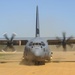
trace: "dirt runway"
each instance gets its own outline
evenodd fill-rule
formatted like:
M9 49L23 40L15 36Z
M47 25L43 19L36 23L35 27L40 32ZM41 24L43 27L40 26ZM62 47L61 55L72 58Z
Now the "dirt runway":
M51 62L53 63L47 63L44 65L37 66L33 65L31 66L25 65L21 65L17 62L12 62L14 63L6 63L0 64L0 75L75 75L75 63L73 62L62 62L58 63L54 62L55 63Z
M51 45L51 48L53 52L53 57L52 62L47 63L44 65L32 65L20 64L21 59L22 61L23 52L13 53L14 54L10 53L3 53L5 54L1 53L0 54L0 75L75 75L75 50L74 52L75 48L75 45L74 48L71 50L72 49L68 48L69 51L65 52L62 51L62 48L56 49L57 48L53 46L53 48Z

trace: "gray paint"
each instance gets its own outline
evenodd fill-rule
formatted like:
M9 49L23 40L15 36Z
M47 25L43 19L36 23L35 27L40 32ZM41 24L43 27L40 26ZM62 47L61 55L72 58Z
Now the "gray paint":
M26 46L25 44L24 54L24 58L28 60L39 61L41 61L50 60L50 56L52 56L51 53L50 48L49 50L48 44L46 40L40 37L39 28L39 24L38 11L38 5L36 8L36 33L35 38L34 38L27 42ZM38 28L38 32L37 30Z

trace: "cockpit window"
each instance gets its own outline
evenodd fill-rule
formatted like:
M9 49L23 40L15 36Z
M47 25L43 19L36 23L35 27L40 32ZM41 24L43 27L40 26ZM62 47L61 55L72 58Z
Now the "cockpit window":
M29 46L32 46L33 44L33 42L31 42L30 41Z
M44 46L45 46L44 42L41 42L41 45Z
M39 45L40 46L45 46L45 43L43 42L39 43L35 43L31 42L30 41L29 46Z
M33 45L41 45L41 43L33 43Z

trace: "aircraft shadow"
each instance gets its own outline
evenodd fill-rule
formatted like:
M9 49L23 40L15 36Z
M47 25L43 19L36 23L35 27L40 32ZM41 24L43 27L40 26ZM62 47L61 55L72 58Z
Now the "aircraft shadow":
M20 63L18 64L23 65L29 65L30 66L35 65L34 62L23 59L22 59Z
M34 66L40 66L42 64L34 65L36 64L34 62L23 59L22 59L20 63L18 64L22 65L26 65L31 66L36 65ZM44 66L46 63L60 63L60 61L45 61L45 62Z
M38 61L36 65L34 61L30 61L23 59L22 60L20 63L20 65L24 65L33 66L33 65L38 66L45 65L46 61L45 63L39 63Z

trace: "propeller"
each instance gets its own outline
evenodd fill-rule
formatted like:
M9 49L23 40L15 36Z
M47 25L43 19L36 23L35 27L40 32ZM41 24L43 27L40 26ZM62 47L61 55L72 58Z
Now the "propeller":
M66 51L66 45L70 46L72 49L73 45L69 42L73 37L71 36L68 38L66 38L66 33L64 32L61 34L63 35L63 39L62 39L58 37L55 38L59 41L59 44L56 46L59 47L61 46L65 49L63 50Z
M1 50L4 52L6 52L8 48L11 48L13 52L17 52L16 51L13 45L14 44L13 40L16 35L16 33L13 33L11 37L12 38L8 38L7 33L5 33L3 34L5 38L7 41L6 46Z

